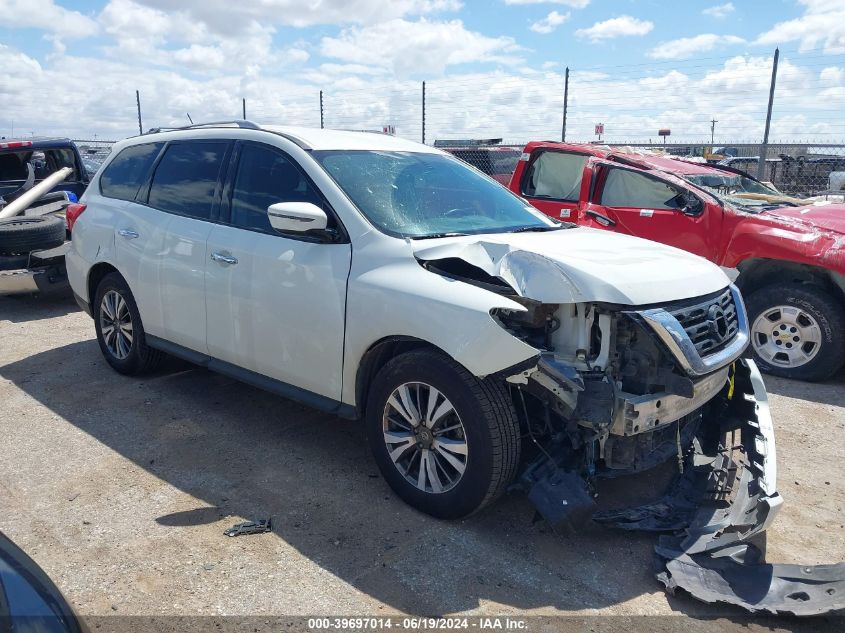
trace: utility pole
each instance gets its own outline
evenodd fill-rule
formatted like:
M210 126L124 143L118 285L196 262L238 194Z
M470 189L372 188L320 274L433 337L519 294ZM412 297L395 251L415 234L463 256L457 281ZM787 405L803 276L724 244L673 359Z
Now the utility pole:
M244 97L242 100L242 110L243 120L246 120L246 101Z
M714 118L712 119L711 120L711 146L713 145L714 143L715 127L715 124L719 121ZM712 146L711 148L711 152L712 150Z
M323 96L323 92L321 89L319 93L320 115L320 128L323 129L324 127L324 117Z
M763 180L764 176L766 160L768 149L768 145L771 119L773 107L773 102L776 84L777 73L779 57L779 49L776 48L774 54L767 113L763 141L761 148L760 157L758 162L757 175L757 180Z
M426 83L424 80L422 83L422 105L421 110L422 114L421 119L421 131L422 143L425 144L426 136L426 130L425 126L426 122L425 118L426 118L425 112L426 110Z
M563 107L562 128L561 141L566 142L567 109L568 105L568 95L569 73L569 67L566 67L565 72L564 99Z
M143 134L142 120L141 113L141 109L139 92L140 91L136 90L136 94L137 114L138 120L139 134Z

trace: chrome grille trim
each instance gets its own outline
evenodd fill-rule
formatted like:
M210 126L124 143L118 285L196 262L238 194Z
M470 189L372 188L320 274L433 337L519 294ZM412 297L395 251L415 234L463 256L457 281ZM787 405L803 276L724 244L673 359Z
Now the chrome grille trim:
M732 283L726 292L716 298L688 308L676 309L670 312L662 308L643 310L635 313L652 329L688 375L693 377L706 375L731 363L738 359L746 348L749 341L749 326L744 304L738 289ZM724 337L719 344L710 346L713 351L698 348L703 346L702 342L697 346L690 334L674 315L679 312L687 312L699 305L711 305L716 301L720 301L728 292L733 304L736 323L736 328L733 338Z
M718 297L692 305L670 311L687 333L694 345L700 356L705 356L716 351L728 343L737 333L739 329L736 306L729 287Z

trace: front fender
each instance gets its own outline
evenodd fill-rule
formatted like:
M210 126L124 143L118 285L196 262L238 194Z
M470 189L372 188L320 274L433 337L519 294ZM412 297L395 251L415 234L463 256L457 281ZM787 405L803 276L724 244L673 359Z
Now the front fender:
M449 279L423 269L414 259L407 259L373 269L350 278L348 290L346 343L344 361L343 402L355 405L356 375L364 354L377 342L391 336L412 338L427 342L443 350L475 376L482 377L499 372L536 356L539 351L516 338L497 323L489 312L496 308L520 311L525 309L508 298L457 280Z

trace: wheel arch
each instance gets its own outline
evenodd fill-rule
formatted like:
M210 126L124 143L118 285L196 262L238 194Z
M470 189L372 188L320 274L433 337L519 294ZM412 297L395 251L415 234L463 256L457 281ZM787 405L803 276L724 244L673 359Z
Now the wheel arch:
M402 335L386 336L372 344L362 356L356 372L355 395L355 411L359 418L364 415L369 387L378 372L392 359L406 352L425 349L432 350L451 358L445 351L430 342L414 337Z
M845 306L845 276L825 268L808 264L765 258L751 258L740 263L737 267L740 273L735 283L744 295L748 295L761 288L770 285L782 285L786 283L796 283L820 286L832 294L841 303Z
M113 265L107 262L100 262L92 266L89 271L86 285L86 289L88 296L89 305L93 305L97 288L104 277L111 273L120 273ZM92 311L93 314L93 306Z

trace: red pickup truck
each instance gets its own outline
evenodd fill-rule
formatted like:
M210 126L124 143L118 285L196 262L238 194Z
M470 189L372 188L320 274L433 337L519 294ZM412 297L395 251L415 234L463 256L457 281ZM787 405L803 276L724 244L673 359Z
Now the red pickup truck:
M845 364L845 205L792 199L740 171L729 167L691 162L666 156L616 150L601 146L532 141L525 148L508 187L549 216L587 226L626 233L672 245L705 257L738 276L736 282L745 296L752 327L752 350L760 368L771 374L805 380L828 379ZM701 315L703 329L716 322L718 315Z

